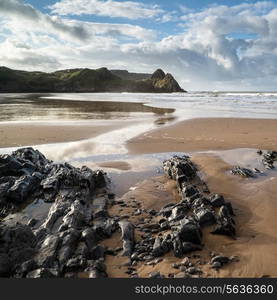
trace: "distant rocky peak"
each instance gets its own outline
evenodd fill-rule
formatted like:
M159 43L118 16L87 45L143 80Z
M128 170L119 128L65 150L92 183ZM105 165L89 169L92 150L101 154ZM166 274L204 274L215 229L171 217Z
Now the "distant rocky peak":
M162 69L158 69L152 74L151 79L155 79L160 80L164 79L165 75L166 76L163 70Z

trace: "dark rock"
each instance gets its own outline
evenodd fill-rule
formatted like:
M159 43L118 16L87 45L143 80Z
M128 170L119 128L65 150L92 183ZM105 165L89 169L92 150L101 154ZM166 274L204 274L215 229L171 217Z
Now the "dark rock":
M88 248L88 249L92 249L96 244L98 239L96 232L93 228L86 228L82 233L82 240L84 240Z
M33 227L37 224L38 220L34 218L33 218L29 220L27 224L28 226Z
M221 195L216 194L212 196L210 202L213 207L220 207L225 204L225 201L223 196Z
M209 209L205 208L201 209L200 209L195 213L196 217L196 218L201 226L206 225L211 225L215 223L216 222L216 218L214 214L214 212Z
M37 267L38 267L36 263L33 259L29 259L31 260L28 260L24 262L18 266L16 274L17 273L22 275L22 277L26 277L27 273L31 272L33 270L37 269Z
M215 228L211 233L214 234L224 235L229 236L233 238L235 238L236 234L236 231L234 225L226 219L222 220L221 220L219 224L217 224Z
M177 204L179 205L174 206L174 208L172 209L170 217L169 216L168 221L177 221L183 219L188 211L188 207L186 205L182 204Z
M183 242L182 244L183 254L185 254L193 251L202 250L202 246L197 244L195 244L188 242Z
M180 223L177 233L181 241L186 242L190 242L196 244L201 244L202 233L200 228L197 223L196 223L191 220L184 218L184 219L180 221Z
M46 239L43 242L35 258L37 265L46 268L50 268L54 265L55 261L57 258L57 253L59 244L61 240L59 236L57 235L48 235Z
M229 202L225 202L225 206L231 216L235 216L235 214L231 203Z
M97 260L101 258L104 258L105 256L106 249L101 245L98 245L94 247L90 250L89 255L90 259L95 260Z
M111 218L106 218L108 219L101 219L94 222L93 229L94 229L97 240L100 240L111 237L111 236L118 228L118 222Z
M211 262L212 264L216 262L218 262L223 265L229 263L230 261L229 257L224 256L220 255L216 256L214 256L211 260Z
M57 273L56 270L53 270L45 268L41 268L32 271L28 273L26 277L29 278L52 278L57 277Z
M222 266L223 265L219 262L217 261L212 263L212 268L217 269L221 268Z
M159 273L161 272L156 271L158 272L152 272L149 274L149 278L164 278L164 276Z
M181 191L181 195L183 200L188 199L186 198L190 198L194 199L199 196L199 192L197 188L195 186L191 185L186 185L188 186L184 186Z
M236 166L232 168L231 173L234 175L238 175L244 177L248 177L252 178L256 176L255 175L252 170L245 168L243 168L239 166Z
M79 256L72 258L68 260L64 268L64 272L77 272L82 270L86 268L87 264L87 260L83 257L82 256Z
M203 272L195 267L191 267L189 268L185 271L188 271L186 272L192 275L199 274L201 274Z
M179 237L178 236L174 238L173 243L173 250L174 256L180 258L184 255L183 248L183 244Z
M22 263L27 260L28 260L34 255L35 251L34 247L35 247L36 240L35 236L29 226L25 225L17 224L13 226L10 226L3 224L0 227L0 251L8 255L10 264L10 268L12 272L13 272L17 265ZM4 270L7 266L4 268L4 262L2 262L3 266L2 267ZM2 255L2 259L4 258Z
M157 237L155 240L153 247L152 254L153 256L158 257L163 255L167 253L171 250L172 246L168 240Z
M66 263L67 260L71 257L75 250L77 246L80 236L80 232L72 228L64 232L60 235L61 240L61 244L59 247L58 259L59 261L62 265Z
M195 167L190 160L189 157L185 156L181 157L175 156L173 158L164 162L163 165L165 174L170 178L174 180L178 179L176 178L178 177L181 184L188 181L192 179L196 176L196 169Z

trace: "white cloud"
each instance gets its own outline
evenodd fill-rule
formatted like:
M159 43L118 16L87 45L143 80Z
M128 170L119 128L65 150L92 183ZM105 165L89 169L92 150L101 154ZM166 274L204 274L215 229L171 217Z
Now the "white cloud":
M139 72L151 72L159 67L174 74L186 89L276 89L277 83L277 3L263 1L254 4L246 3L230 7L226 5L214 6L198 11L183 9L179 14L183 12L181 27L178 27L179 34L172 34L160 40L155 40L155 31L138 26L126 24L107 24L82 21L43 14L29 5L18 0L0 1L0 14L4 13L0 21L0 56L1 64L16 68L47 70L76 67L87 67L94 68L104 66L111 68L119 68ZM178 13L168 12L168 18L178 15ZM162 21L161 16L154 19L157 23ZM78 29L83 34L78 35Z
M131 19L137 19L152 18L162 13L163 12L158 5L148 5L137 2L129 1L124 1L124 2L109 0L105 1L101 0L62 0L54 4L49 7L54 14L63 15L85 15L89 14L102 16L115 17L121 17Z

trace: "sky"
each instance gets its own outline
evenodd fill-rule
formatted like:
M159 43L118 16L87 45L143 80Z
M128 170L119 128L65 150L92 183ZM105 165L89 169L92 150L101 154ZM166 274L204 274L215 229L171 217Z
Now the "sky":
M191 90L216 90L277 91L277 0L270 1L238 0L124 0L0 0L0 65L16 69L45 71L49 72L60 69L77 68L93 68L106 67L110 69L126 69L132 72L153 72L158 68L173 74L184 89Z

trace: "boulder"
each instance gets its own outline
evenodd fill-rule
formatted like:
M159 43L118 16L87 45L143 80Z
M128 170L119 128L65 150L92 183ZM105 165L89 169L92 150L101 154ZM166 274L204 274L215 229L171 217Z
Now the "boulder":
M190 242L196 244L201 244L202 233L200 228L198 224L190 219L184 218L184 219L180 221L180 224L177 230L177 234L181 241L184 242Z

